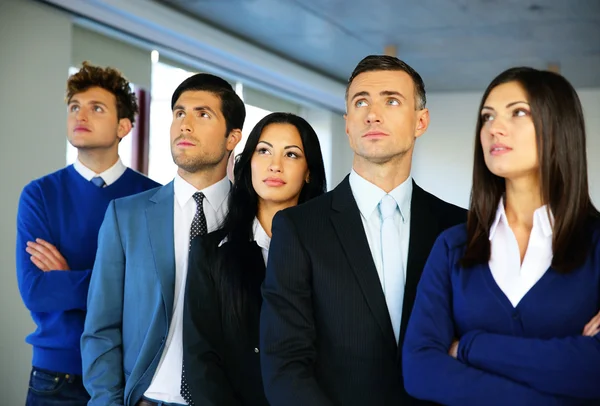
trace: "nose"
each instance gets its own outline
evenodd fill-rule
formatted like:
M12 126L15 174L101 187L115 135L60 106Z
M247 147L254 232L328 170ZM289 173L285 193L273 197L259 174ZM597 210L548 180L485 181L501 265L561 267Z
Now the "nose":
M495 119L490 122L489 123L489 134L493 136L506 136L507 134L507 130L505 124L502 119L501 119L497 117Z
M269 165L268 170L271 172L276 173L280 173L281 171L281 160L279 157L275 156L273 156Z
M85 113L83 108L79 108L77 111L75 116L77 121L87 121L87 114Z
M370 125L373 124L377 123L381 123L381 115L379 109L376 105L375 105L370 106L370 107L366 117L366 123Z
M191 118L187 118L189 117L187 115L182 118L180 126L180 132L185 133L192 133L193 131L193 127L190 122Z

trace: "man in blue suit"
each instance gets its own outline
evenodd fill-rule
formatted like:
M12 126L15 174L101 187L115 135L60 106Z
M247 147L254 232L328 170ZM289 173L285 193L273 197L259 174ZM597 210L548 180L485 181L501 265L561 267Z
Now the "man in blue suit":
M225 80L209 74L197 74L185 80L175 91L172 98L173 119L170 132L171 151L178 170L174 181L162 187L127 198L114 200L109 206L99 234L98 250L89 289L87 318L81 341L84 384L91 397L89 405L105 406L110 405L187 405L185 379L182 375L182 315L190 238L216 229L226 213L230 183L225 174L229 155L240 140L245 114L244 104Z

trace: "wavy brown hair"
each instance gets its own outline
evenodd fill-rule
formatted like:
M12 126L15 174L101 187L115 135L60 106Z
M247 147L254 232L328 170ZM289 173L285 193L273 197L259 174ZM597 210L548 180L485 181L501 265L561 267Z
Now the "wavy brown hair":
M66 100L68 104L74 95L85 91L93 87L98 87L106 90L115 95L118 118L119 120L125 118L129 119L133 125L135 121L135 116L138 112L138 107L136 95L131 89L129 81L122 75L120 71L110 67L101 67L92 65L88 62L84 61L80 70L68 78L67 85L67 89Z
M583 263L589 250L589 234L586 226L591 217L598 217L598 212L592 203L589 195L586 150L586 136L584 118L581 103L575 90L565 78L558 74L526 67L507 69L493 80L484 93L479 108L475 136L474 161L471 198L467 226L468 239L465 253L461 261L463 266L468 267L488 262L491 254L489 234L499 203L505 192L505 179L492 174L485 164L480 135L483 124L481 110L491 91L501 84L512 82L518 83L527 95L536 134L542 200L552 213L554 218L552 243L553 251L552 268L563 273L569 272Z

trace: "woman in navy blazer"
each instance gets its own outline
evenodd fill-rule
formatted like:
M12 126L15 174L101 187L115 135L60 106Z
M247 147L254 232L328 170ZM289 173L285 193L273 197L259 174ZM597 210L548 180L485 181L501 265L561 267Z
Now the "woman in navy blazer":
M454 227L441 234L433 248L423 273L403 348L404 381L407 391L415 397L449 405L600 405L600 219L588 193L585 128L581 104L573 87L560 74L528 68L513 68L502 73L489 85L482 98L476 130L472 194L467 224Z
M325 171L318 137L310 125L302 118L289 113L272 113L261 120L252 131L234 170L234 182L230 196L229 211L222 228L205 236L194 239L191 248L185 302L183 335L185 372L190 394L194 404L205 406L227 406L232 405L267 406L261 376L259 346L259 318L262 301L260 288L265 274L265 267L271 233L271 222L277 211L306 201L326 192Z

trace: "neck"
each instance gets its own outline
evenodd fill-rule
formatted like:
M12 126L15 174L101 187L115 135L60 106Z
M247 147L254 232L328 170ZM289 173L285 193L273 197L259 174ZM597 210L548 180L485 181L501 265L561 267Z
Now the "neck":
M281 210L297 205L297 197L296 200L282 203L267 202L259 199L258 205L257 218L259 222L269 237L272 237L272 221L275 215Z
M226 176L226 172L225 167L221 167L222 166L207 169L200 170L196 172L188 172L181 168L178 169L179 176L199 190L204 189L222 180Z
M119 159L118 150L117 148L109 150L104 150L92 149L88 150L80 149L78 151L78 160L85 166L97 174L101 173L112 167Z
M410 174L411 168L412 150L399 157L386 162L377 164L369 161L357 155L354 156L353 167L355 172L365 179L378 187L388 193L407 180Z
M513 180L506 179L506 186L505 209L507 219L511 227L516 226L521 226L530 229L533 227L533 215L536 210L543 205L538 177L530 177Z

